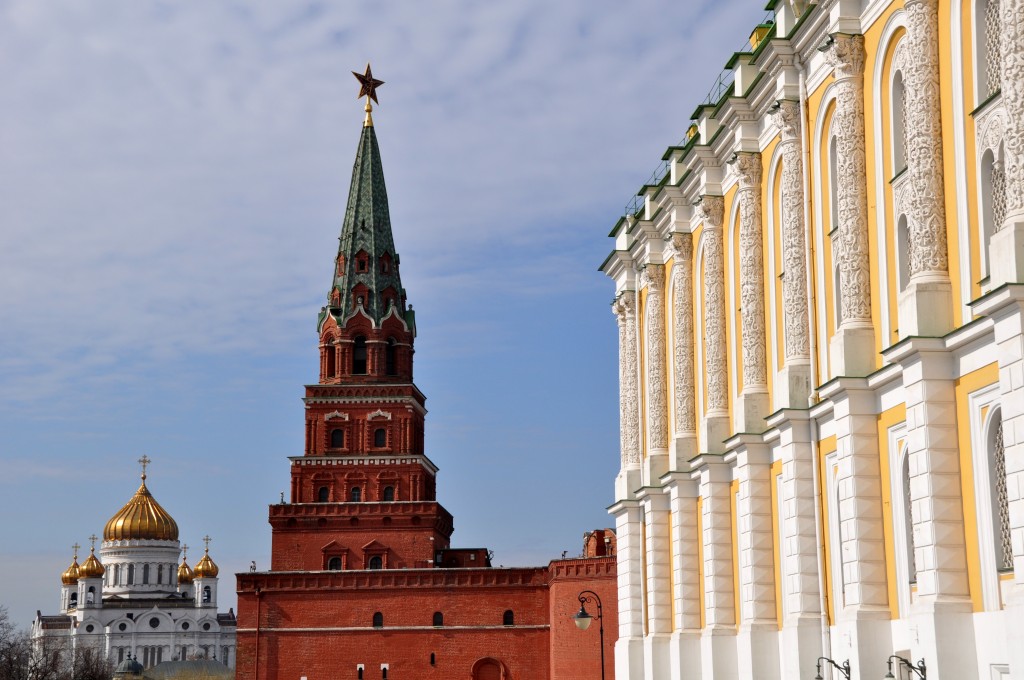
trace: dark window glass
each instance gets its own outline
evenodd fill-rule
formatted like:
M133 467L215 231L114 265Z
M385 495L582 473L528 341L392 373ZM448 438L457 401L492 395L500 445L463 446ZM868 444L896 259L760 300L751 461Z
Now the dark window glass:
M373 627L378 628L383 627L384 623L383 614L380 612L374 612L372 620Z
M355 375L365 375L367 372L367 356L366 341L365 337L359 336L354 339L353 356L353 364L352 373Z
M397 371L396 358L396 344L394 338L389 338L386 347L386 374L390 376L396 375Z
M318 502L327 502L329 499L329 490L327 486L318 488L317 498Z
M335 429L331 431L331 441L330 446L333 448L340 448L344 447L344 430L340 429Z
M378 556L372 556L369 561L369 569L374 570L380 570L383 566L382 557Z
M395 497L394 488L391 486L386 486L383 491L383 501L388 502L394 501Z
M361 502L361 488L357 486L352 488L351 493L351 502Z
M514 625L514 614L512 610L506 610L503 615L503 625L508 626Z
M328 562L328 570L342 570L342 561L340 557L331 557Z
M374 433L374 447L382 447L386 446L386 431L382 428L377 428Z
M443 626L443 614L440 612L434 612L433 617L433 621L432 625L436 627Z

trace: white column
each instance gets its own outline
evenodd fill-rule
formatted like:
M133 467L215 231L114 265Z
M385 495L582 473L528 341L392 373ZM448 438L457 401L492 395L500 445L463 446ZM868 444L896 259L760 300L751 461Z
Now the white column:
M705 622L701 642L702 680L721 680L737 677L736 648L736 624L733 576L733 538L731 512L730 468L719 455L705 455L695 461L702 505L701 514L705 616Z
M782 100L775 118L781 130L782 175L781 180L782 254L783 267L782 288L783 333L785 361L776 382L776 408L806 408L810 392L810 364L806 250L804 214L803 165L801 149L801 106L799 101Z
M735 464L734 475L738 482L736 503L740 598L740 617L737 641L738 674L743 678L774 680L780 678L777 613L776 609L772 519L770 453L767 445L756 435L740 434L730 440Z
M652 486L668 469L668 419L666 353L667 335L665 326L664 265L647 263L641 274L641 284L646 286L647 294L644 305L645 367L646 384L645 397L645 408L647 419L646 457L643 462L643 484Z
M810 417L806 410L790 410L774 424L779 430L779 458L782 464L778 494L780 506L780 548L783 606L782 653L781 666L783 678L814 677L817 658L822 654L818 550L815 503L815 456L816 442L812 441Z
M630 497L633 491L642 484L640 477L640 458L639 387L635 291L624 291L613 304L613 310L616 315L619 334L620 446L620 471L616 481L616 499L621 500Z
M642 508L645 531L646 610L647 630L644 639L644 678L654 680L665 677L670 671L669 640L672 629L672 596L671 579L670 510L669 497L663 489L647 486L637 494Z
M741 341L742 361L742 387L735 409L735 427L739 432L760 433L765 429L764 419L770 408L767 385L764 286L764 271L762 237L761 185L762 171L761 153L742 152L737 154L734 165L739 179L738 199L739 203L739 255L741 328L738 334Z
M670 246L673 254L672 333L674 430L670 453L670 470L683 470L689 460L697 454L697 430L695 412L695 369L693 277L693 254L692 235L688 233L673 233L670 240Z
M643 611L643 523L641 506L636 500L620 500L608 510L615 519L616 535L619 634L615 646L615 677L620 678L644 678L643 638L644 634Z
M841 323L830 344L830 360L833 376L865 376L874 370L876 355L871 315L870 269L867 218L865 131L863 92L864 36L837 34L832 37L829 59L835 70L836 110L830 127L837 140L837 173L833 180L836 184L838 227L836 255L838 259Z
M976 672L977 658L964 650L975 648L965 642L973 639L974 629L969 616L972 606L969 593L956 413L954 358L939 338L911 338L897 345L888 355L890 360L901 363L906 404L906 425L917 586L917 594L910 613L916 625L918 648L915 652L935 661L929 664L929 676L939 679L969 677Z
M704 410L700 422L700 433L701 445L705 452L720 453L724 450L723 442L729 433L728 410L728 388L724 264L724 250L722 230L724 203L722 196L702 196L697 206L698 214L703 223L702 249L704 295L703 344L706 393L704 400Z
M907 47L912 57L904 63L905 93L905 139L908 177L910 182L908 218L909 238L910 282L899 298L899 329L901 337L943 335L953 329L952 286L949 278L944 197L942 144L936 142L942 138L940 106L938 0L906 0L904 7L907 19Z
M701 628L700 611L703 588L700 578L699 554L701 538L697 513L698 484L686 475L679 473L670 473L664 488L670 499L671 518L674 618L670 644L670 668L678 671L678 680L700 680L701 652L700 642Z

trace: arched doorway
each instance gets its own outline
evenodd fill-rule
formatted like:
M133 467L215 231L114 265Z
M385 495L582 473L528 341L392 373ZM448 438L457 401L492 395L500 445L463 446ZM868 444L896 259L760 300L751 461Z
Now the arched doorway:
M500 662L492 658L484 658L479 660L474 664L472 676L473 680L504 680L505 676L504 668Z

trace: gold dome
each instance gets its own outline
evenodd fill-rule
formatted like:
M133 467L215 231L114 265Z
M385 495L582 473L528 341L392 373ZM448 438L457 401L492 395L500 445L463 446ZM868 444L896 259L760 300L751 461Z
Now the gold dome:
M186 552L188 547L187 545L183 547L183 554L182 561L177 570L177 580L180 585L186 585L192 583L194 579L194 573L187 563L186 558Z
M79 578L100 578L105 574L105 569L96 556L93 547L89 556L79 569Z
M80 576L80 567L77 561L77 543L72 564L62 573L61 580L64 585L72 585L76 584Z
M152 496L145 484L146 476L143 472L141 485L132 498L106 524L103 535L104 541L121 540L155 540L178 541L178 527L175 521Z
M194 570L194 574L195 578L216 578L219 572L219 568L209 556L207 547L205 554L197 564Z

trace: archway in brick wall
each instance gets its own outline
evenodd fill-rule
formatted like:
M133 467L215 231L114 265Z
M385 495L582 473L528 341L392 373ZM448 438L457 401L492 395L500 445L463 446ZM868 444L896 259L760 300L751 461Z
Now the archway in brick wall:
M472 676L473 680L502 680L506 677L503 665L498 661L492 658L483 658L474 663Z

